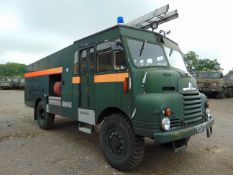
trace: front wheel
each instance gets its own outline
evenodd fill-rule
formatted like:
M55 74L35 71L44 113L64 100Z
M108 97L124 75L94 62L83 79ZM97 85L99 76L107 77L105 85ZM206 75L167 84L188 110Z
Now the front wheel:
M52 128L54 121L55 116L56 115L52 114L46 112L44 103L41 101L40 101L37 106L36 112L36 116L39 127L42 129L48 130Z
M112 167L122 171L126 171L132 169L133 169L138 166L142 162L144 155L144 143L143 138L135 135L131 124L126 116L122 114L113 114L107 118L104 122L100 133L100 142L103 153L107 161Z

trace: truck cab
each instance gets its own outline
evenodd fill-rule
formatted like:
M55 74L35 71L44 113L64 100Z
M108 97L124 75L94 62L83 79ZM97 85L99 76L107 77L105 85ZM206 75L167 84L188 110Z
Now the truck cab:
M125 52L127 56L129 71L130 91L132 99L130 114L135 132L139 135L150 137L161 143L182 139L182 136L178 138L176 133L173 135L171 131L187 128L198 125L208 120L206 110L208 105L205 95L199 93L197 84L195 80L187 70L183 60L183 56L177 44L171 40L161 35L150 32L141 31L142 34L133 36L134 32L132 31L129 36L124 36L123 41ZM166 123L171 123L168 130Z
M220 99L224 98L225 97L232 97L232 91L231 86L229 86L226 82L225 78L223 77L223 73L220 71L202 71L204 72L199 72L197 77L197 81L199 89L201 92L207 95L211 95L215 96Z

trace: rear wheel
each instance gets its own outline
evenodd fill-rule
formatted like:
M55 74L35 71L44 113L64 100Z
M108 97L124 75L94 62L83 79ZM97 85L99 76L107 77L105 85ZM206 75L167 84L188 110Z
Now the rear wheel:
M126 171L134 168L138 166L142 162L144 155L144 142L143 138L135 135L131 124L125 115L121 114L113 114L107 118L104 122L100 133L100 141L102 150L105 157L107 161L112 167L117 169L119 170Z
M48 130L52 128L54 121L55 116L56 115L52 114L46 112L44 103L41 101L40 101L37 106L36 113L37 121L40 128L43 129Z
M231 88L228 88L227 91L226 97L229 98L233 97L232 96L232 92Z
M224 90L219 92L218 92L216 96L218 99L223 99L225 96L225 91Z

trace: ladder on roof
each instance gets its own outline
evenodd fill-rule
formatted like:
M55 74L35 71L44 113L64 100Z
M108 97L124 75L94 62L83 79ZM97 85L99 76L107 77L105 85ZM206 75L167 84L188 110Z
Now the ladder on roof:
M168 12L169 8L169 6L168 4L151 12L130 22L125 25L128 25L134 27L145 29L147 29L146 30L151 28L152 30L157 29L159 25L174 19L178 18L178 11L176 10L174 10L170 12Z

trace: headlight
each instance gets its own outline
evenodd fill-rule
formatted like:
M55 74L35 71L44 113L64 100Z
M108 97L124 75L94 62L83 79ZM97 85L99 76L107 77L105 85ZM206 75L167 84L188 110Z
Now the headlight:
M161 124L162 124L162 128L166 131L168 131L170 128L170 119L166 117L164 119L163 117Z
M206 108L206 114L209 120L211 117L211 113L209 108Z

